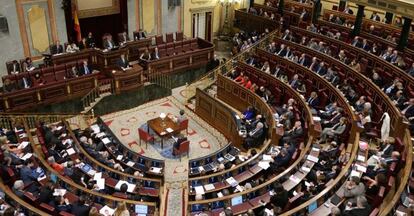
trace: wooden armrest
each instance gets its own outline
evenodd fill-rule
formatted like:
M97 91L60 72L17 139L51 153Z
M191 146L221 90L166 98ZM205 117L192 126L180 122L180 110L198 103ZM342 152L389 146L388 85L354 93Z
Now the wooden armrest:
M41 203L40 206L41 207L51 212L54 212L55 210L55 208L54 207L49 205L45 203Z

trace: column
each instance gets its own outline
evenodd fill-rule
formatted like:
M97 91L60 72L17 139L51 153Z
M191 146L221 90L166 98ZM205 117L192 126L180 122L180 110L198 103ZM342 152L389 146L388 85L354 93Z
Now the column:
M405 17L404 18L404 22L403 27L401 33L401 34L397 47L398 50L402 51L406 46L408 42L408 39L411 26L412 19Z
M320 0L314 0L314 6L313 10L312 23L317 23L317 21L320 15L322 9L322 5Z
M352 32L352 37L355 36L359 35L361 28L364 14L364 10L365 6L361 5L358 5L358 9L355 22L354 24L354 28Z
M278 11L278 13L282 16L283 16L284 6L284 0L279 0Z

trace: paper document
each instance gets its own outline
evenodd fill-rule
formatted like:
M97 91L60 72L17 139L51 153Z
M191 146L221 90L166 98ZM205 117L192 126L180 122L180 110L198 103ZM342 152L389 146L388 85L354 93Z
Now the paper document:
M132 161L128 161L126 165L131 167L135 165L135 162Z
M106 137L102 139L102 141L105 145L111 142L109 138Z
M24 149L27 145L31 144L29 142L25 141L21 142L21 143L18 147L18 149Z
M260 161L258 164L258 166L265 170L267 170L270 166L269 162L265 161Z
M238 184L238 182L232 177L229 178L228 179L227 177L226 182L232 186L233 187L237 186Z
M66 193L66 189L54 189L53 197L54 196L64 196Z
M74 149L72 148L70 148L65 151L69 154L67 155L72 155L76 153Z
M355 164L356 167L358 171L361 171L359 172L365 173L367 171L367 167L357 164Z
M170 128L166 128L166 130L168 133L172 133L174 130Z
M289 178L289 179L297 184L298 183L302 180L300 179L294 175L291 175Z
M119 155L115 158L119 161L123 159L123 155Z
M106 135L105 132L101 132L97 134L96 137L99 138L104 137Z
M96 132L96 134L100 132L100 128L99 125L95 124L91 126L91 130L92 129L95 134Z
M320 158L310 155L309 156L308 154L307 159L315 163L317 163L319 159Z
M263 161L271 161L272 159L273 158L269 155L264 154L263 157Z
M112 216L114 213L115 211L116 210L109 207L106 205L100 209L99 212L99 213L104 215L105 216Z
M97 179L96 182L97 185L99 190L101 190L105 189L105 179L101 178L102 179Z
M353 176L360 177L361 175L361 173L360 172L356 170L352 170L350 176L352 177Z
M224 197L223 196L222 192L218 192L217 195L218 198Z
M207 191L212 190L216 189L215 188L214 184L206 184L208 185L204 185L204 189Z
M26 160L32 157L32 154L30 153L28 153L24 155L21 159L25 161Z
M365 156L361 155L358 155L357 158L357 160L361 162L365 162L366 158L365 160Z
M194 187L196 194L205 194L205 192L203 186L198 186Z
M102 177L102 172L99 172L95 173L95 174L93 178L95 180L101 179Z
M150 170L151 172L156 173L161 173L162 168L156 167L151 167Z

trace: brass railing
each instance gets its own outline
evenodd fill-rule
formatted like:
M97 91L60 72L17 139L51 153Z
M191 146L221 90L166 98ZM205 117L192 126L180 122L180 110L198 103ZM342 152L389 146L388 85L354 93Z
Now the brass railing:
M271 38L272 38L278 34L278 30L274 30L247 49L239 53L217 68L209 72L205 75L191 83L192 84L187 85L183 92L185 96L187 101L191 100L195 95L197 87L204 90L212 85L216 81L218 74L224 74L230 71L234 68L234 62L237 62L246 58L250 52L250 51L254 51L257 47L262 47L266 46L269 42Z
M35 128L39 122L43 122L49 124L59 122L63 119L67 119L70 123L76 125L80 125L84 124L86 120L90 119L91 117L90 115L74 114L9 114L5 115L0 115L0 127L2 128L13 129L14 126L23 124L23 121L26 121L30 129Z
M113 80L111 79L106 79L108 80L103 80L99 81L99 85L93 89L81 99L82 105L85 113L92 109L94 104L92 103L96 102L96 99L102 96L106 96L114 93L114 87Z
M165 74L157 72L148 74L148 81L152 83L154 83L162 87L166 88L170 90L173 88L173 83L171 77Z

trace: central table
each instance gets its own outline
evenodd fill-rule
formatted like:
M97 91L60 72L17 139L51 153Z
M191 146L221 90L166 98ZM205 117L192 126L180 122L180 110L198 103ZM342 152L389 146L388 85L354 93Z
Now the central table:
M163 149L163 141L164 137L166 137L176 133L180 131L180 129L179 124L178 124L171 119L172 118L167 117L163 120L159 117L152 119L147 122L148 126L148 133L150 128L161 138L161 146ZM171 128L171 131L169 132L165 129L170 128Z

